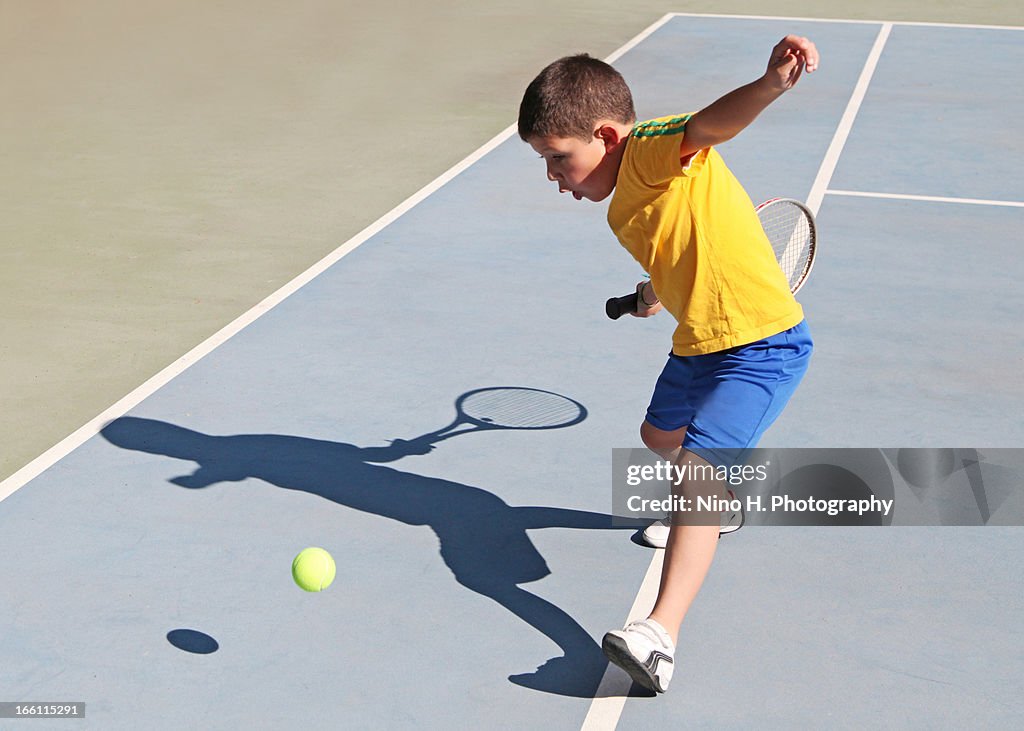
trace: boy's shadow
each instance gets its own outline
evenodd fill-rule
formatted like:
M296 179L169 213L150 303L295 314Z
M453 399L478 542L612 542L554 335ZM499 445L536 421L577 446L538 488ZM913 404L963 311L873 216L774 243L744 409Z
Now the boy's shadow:
M546 577L550 572L545 560L529 539L526 530L544 528L608 529L637 527L641 524L612 519L610 515L576 510L535 506L513 507L488 491L460 483L403 472L383 465L407 456L427 454L442 439L437 432L410 440L396 440L386 447L370 447L291 436L271 435L210 436L160 421L125 416L108 423L100 432L109 442L120 447L195 462L199 467L190 474L169 480L180 487L197 489L220 483L256 478L280 487L315 494L345 506L414 525L429 525L439 539L441 557L461 585L492 599L552 640L564 653L544 663L535 672L509 676L510 681L526 687L567 696L594 697L607 663L598 645L572 617L557 606L517 586Z

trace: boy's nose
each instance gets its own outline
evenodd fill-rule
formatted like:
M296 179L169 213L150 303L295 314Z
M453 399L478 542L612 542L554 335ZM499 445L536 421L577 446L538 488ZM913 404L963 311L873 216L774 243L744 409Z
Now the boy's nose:
M558 181L558 178L552 171L548 170L547 172L547 176L549 180L549 181L556 182Z

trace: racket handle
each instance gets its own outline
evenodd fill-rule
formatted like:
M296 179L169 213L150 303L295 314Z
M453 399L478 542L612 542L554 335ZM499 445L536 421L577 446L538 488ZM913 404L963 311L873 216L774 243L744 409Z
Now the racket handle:
M634 292L628 295L610 298L606 303L606 313L609 318L613 320L617 320L623 315L629 313L635 313L638 308L637 292Z

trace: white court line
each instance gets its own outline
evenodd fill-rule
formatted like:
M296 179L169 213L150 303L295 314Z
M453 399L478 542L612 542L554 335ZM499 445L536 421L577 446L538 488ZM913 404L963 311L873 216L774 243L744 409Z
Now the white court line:
M613 731L616 727L625 705L633 681L619 666L609 663L603 676L601 682L581 727L581 731ZM657 594L664 559L665 551L656 550L628 615L626 623L647 617L653 608Z
M331 253L216 333L155 375L61 441L43 453L0 483L0 501L5 499L94 436L111 420L120 417L321 274L349 253L421 202L516 133L518 127L515 122L460 162L343 244ZM668 13L607 58L610 63L632 48L671 19L673 15Z
M346 242L337 249L135 389L64 439L43 453L0 483L0 502L9 496L93 437L109 421L123 415L293 294L370 238L393 222L516 133L514 123L466 158ZM623 684L629 677L610 664L599 687L603 691L621 696L594 699L584 722L583 729L614 729L622 712L629 686ZM674 17L698 17L736 19L781 20L833 23L883 24L883 21L703 14L669 13L609 57L608 62L616 60ZM653 605L664 555L664 551L656 551L629 614L628 621L645 615ZM914 25L988 29L1023 30L1015 26L993 26L894 22L898 25ZM889 29L894 23L884 23Z
M0 483L0 501L5 499L98 433L107 422L123 415L269 311L443 186L509 138L516 132L517 126L513 124L413 195L350 239L334 251L145 382L61 441L43 453Z
M810 210L817 215L825 193L833 175L840 156L848 138L852 125L861 105L881 54L892 28L892 23L884 23L880 29L846 108L814 181L806 203Z
M610 55L605 59L606 63L612 64L618 59L652 34L675 16L673 13L668 13L631 40Z
M300 275L148 380L64 439L43 453L0 483L0 502L96 434L107 421L122 415L218 347L388 225L514 134L517 127L513 124L469 156ZM609 57L608 62L615 60L674 17L691 17L772 20L796 20L816 22L877 24L881 21L741 15L669 13ZM1019 27L896 22L901 25L910 25L1017 30L1024 29Z
M965 29L1023 31L1024 26L989 25L983 24L966 24L935 22L883 20L869 20L811 17L783 16L739 15L721 14L684 13L679 12L670 14L674 17L686 17L770 21L776 20L796 22L840 23L849 24L866 24L875 25L886 24L904 26Z
M581 727L581 731L614 731L622 714L632 683L631 678L616 665L609 662ZM626 623L646 617L653 607L660 581L660 576L664 555L664 551L655 551L639 590L627 617ZM641 42L674 17L676 14L668 13L624 46L606 58L606 62L612 63Z
M477 150L350 239L324 258L149 379L85 424L18 470L0 483L0 501L5 499L94 436L111 420L123 415L307 284L365 242L443 186L516 133L517 125L512 124ZM609 61L619 57L671 19L672 14L667 14L609 57Z
M1024 208L1024 202L947 197L901 194L853 191L830 189L825 192L830 195L861 197L881 199L892 199L931 202L978 205Z

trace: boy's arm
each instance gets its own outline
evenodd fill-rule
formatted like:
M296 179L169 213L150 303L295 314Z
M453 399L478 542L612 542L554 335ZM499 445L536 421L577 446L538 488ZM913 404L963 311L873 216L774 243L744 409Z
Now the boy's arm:
M818 68L818 53L814 44L806 38L795 36L787 36L774 47L766 72L762 77L727 94L691 117L687 122L680 152L681 158L687 158L698 151L729 140L745 128L771 103L786 91L794 86L805 68L810 73Z

